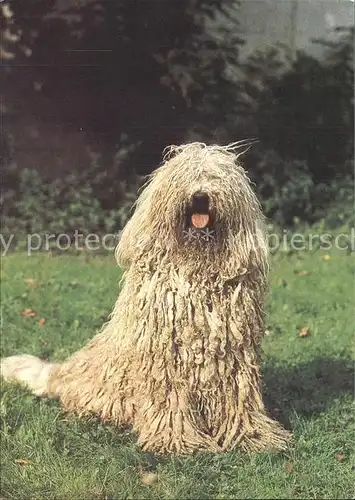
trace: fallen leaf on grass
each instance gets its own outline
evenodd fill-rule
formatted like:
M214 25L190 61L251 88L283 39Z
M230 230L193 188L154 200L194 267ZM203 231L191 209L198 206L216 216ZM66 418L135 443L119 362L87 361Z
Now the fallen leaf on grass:
M335 454L335 456L336 460L340 461L344 461L346 457L343 453L339 453Z
M146 485L149 486L153 484L157 481L158 477L158 474L151 472L142 472L141 475L141 482Z
M327 261L330 260L330 256L327 254L323 256L323 260Z
M29 285L32 286L39 286L40 284L40 283L31 278L27 278L23 280L25 281L24 282Z
M32 461L31 463L28 459L15 459L14 462L15 464L23 466L28 465L32 465Z
M21 315L25 317L32 317L36 316L37 313L34 310L30 309L25 309L25 310L21 312Z
M309 332L309 327L304 327L300 329L299 336L301 337L305 337L309 336L310 330Z
M43 345L47 345L48 343L48 341L44 339L40 339L40 343Z
M294 270L294 274L296 274L298 276L306 276L311 274L311 272L310 271L302 270Z
M291 473L293 470L293 464L290 462L286 462L285 464L285 468L284 466L286 472L289 473Z
M40 327L41 326L45 326L44 325L46 321L44 318L41 318L38 323Z

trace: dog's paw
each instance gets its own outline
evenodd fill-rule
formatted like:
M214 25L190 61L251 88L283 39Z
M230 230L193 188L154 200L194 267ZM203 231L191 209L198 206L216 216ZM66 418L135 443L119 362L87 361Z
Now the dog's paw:
M0 375L7 381L16 381L27 386L35 395L41 396L46 395L49 376L55 365L50 363L45 362L34 356L26 354L24 354L1 359L0 366Z

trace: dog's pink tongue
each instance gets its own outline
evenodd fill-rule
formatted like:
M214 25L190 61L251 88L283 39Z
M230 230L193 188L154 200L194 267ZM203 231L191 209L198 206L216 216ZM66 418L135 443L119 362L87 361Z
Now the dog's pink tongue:
M208 225L209 221L209 215L207 214L203 214L193 213L191 217L191 222L193 226L194 227L200 229L204 228Z

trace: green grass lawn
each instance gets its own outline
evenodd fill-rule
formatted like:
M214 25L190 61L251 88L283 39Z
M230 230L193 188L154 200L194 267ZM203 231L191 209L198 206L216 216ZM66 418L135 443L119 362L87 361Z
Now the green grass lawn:
M36 398L20 387L2 383L1 499L139 499L252 498L347 499L355 497L355 475L352 341L354 330L354 254L332 251L328 260L324 260L324 252L298 252L292 255L279 254L273 259L263 362L266 402L270 412L294 432L294 440L288 451L282 454L243 454L238 451L222 455L200 454L186 458L158 457L143 452L137 447L135 436L128 431L101 424L94 418L85 420L66 415L56 401ZM104 257L37 254L30 257L17 253L2 258L2 330L1 355L28 353L54 360L62 360L88 340L106 319L118 293L120 273L112 256ZM27 317L20 314L28 308L37 314ZM309 328L307 336L299 336L300 328ZM27 278L39 283L27 283Z

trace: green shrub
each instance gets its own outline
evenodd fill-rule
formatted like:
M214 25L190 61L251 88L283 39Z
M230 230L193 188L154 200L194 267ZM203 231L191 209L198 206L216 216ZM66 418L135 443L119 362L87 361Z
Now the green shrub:
M16 198L10 200L10 196L4 196L2 200L2 232L5 236L10 233L49 233L58 234L64 232L68 234L77 230L81 233L86 234L93 232L117 232L125 223L136 197L131 192L121 195L120 206L115 209L104 208L94 192L93 187L89 181L84 182L73 175L47 183L43 180L36 170L25 169L19 172L19 182ZM12 191L11 196L15 195Z
M120 201L117 208L107 208L102 205L89 181L83 182L73 175L48 183L44 182L37 171L26 169L19 172L19 188L14 199L14 192L2 199L2 234L6 237L12 233L19 237L27 233L74 234L75 229L83 234L96 233L116 233L123 227L130 215L138 192L139 183L131 184L129 190L121 193ZM306 164L295 160L286 163L273 151L269 151L261 157L257 163L258 176L254 176L256 188L266 216L278 226L285 227L318 221L327 227L333 228L345 225L350 226L354 224L353 195L353 182L351 178L324 184L314 185Z
M262 203L265 215L277 225L288 227L302 223L312 224L320 220L326 221L327 225L334 228L345 224L351 225L354 218L354 182L350 175L326 182L316 183L313 179L309 166L303 161L291 159L287 160L280 157L277 152L271 150L264 152L254 153L252 158L253 166L251 173L252 179L255 183L257 192ZM344 170L351 169L346 164Z
M71 174L53 181L44 180L36 169L22 169L11 160L13 145L10 136L7 141L9 152L7 159L2 166L2 179L0 203L2 219L1 231L3 235L33 233L70 234L76 230L84 235L92 232L101 233L113 233L119 231L126 222L136 197L136 193L141 182L139 177L128 171L126 160L137 146L127 144L124 135L119 142L119 148L109 154L99 154L91 153L89 166L84 172Z

